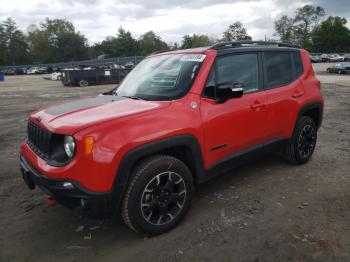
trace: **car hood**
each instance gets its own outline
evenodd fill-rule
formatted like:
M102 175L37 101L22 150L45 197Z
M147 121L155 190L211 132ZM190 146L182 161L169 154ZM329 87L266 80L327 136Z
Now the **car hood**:
M169 106L171 102L167 101L161 102L138 100L115 96L109 95L103 95L95 97L77 100L58 105L52 106L46 109L38 111L30 115L29 119L34 122L56 133L71 135L81 130L96 124L115 119L141 113L147 111L155 110Z

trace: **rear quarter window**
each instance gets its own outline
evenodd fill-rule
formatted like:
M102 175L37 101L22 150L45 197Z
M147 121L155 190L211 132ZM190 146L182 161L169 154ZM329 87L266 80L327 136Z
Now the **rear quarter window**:
M292 52L294 65L296 77L298 77L302 75L304 71L304 70L300 54L300 52Z

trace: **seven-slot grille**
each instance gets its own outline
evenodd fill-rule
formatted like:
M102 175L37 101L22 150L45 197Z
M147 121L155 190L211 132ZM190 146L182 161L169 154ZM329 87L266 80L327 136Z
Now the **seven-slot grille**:
M52 134L51 132L37 125L30 121L28 121L28 138L27 143L32 150L41 157L46 160L49 159L50 155L50 142Z

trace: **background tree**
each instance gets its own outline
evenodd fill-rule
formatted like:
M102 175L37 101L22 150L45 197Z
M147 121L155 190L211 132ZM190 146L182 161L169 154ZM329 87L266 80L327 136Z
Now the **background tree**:
M100 43L96 43L92 48L90 55L94 56L90 58L95 58L100 55L105 55L109 57L133 56L138 54L137 44L137 40L133 38L130 32L120 27L118 31L117 37L111 36L107 36L105 40Z
M0 65L6 65L7 63L6 55L7 47L5 36L5 29L3 23L0 23L0 51L1 49L0 56Z
M275 35L278 35L281 41L287 43L296 43L295 34L294 19L287 17L289 16L284 15L279 19L274 22L276 33Z
M325 17L325 11L323 7L310 5L306 5L302 7L297 9L295 19L294 17L295 29L295 36L299 41L300 45L304 47L305 48L310 48L311 46L311 36L314 29L318 24L320 20L324 15Z
M1 50L0 57L0 64L5 65L12 65L30 63L30 55L26 37L17 27L15 22L12 18L8 18L0 24L0 46Z
M202 34L203 35L199 35L193 34L192 36L188 35L185 35L183 38L182 43L180 48L182 49L186 49L191 48L208 46L212 45L214 41L208 37L209 36Z
M68 61L72 61L86 59L88 58L88 47L86 38L81 34L75 30L74 25L69 21L61 19L51 19L47 18L40 26L40 28L29 33L29 39L33 60L39 63L44 63Z
M138 41L138 45L139 53L142 55L147 55L152 53L156 51L165 50L169 50L169 48L168 44L161 40L162 39L158 36L152 31L148 31L140 37Z
M297 9L294 17L291 18L285 15L280 18L274 22L275 25L276 35L278 35L281 41L286 42L297 44L307 49L311 49L312 47L311 39L312 33L314 29L318 24L321 19L325 14L324 8L317 6L310 5L306 5Z
M248 40L252 40L252 37L247 34L247 30L246 29L241 22L238 21L234 23L230 25L229 25L228 29L223 33L222 41L235 41Z
M336 16L330 16L326 20L316 27L312 35L312 41L314 45L313 47L313 51L320 52L350 52L350 30L346 27L347 19Z

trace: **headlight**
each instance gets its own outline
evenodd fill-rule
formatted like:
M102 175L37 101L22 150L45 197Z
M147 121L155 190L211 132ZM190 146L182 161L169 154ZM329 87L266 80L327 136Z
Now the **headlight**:
M64 139L64 148L66 155L70 158L72 158L74 155L75 151L75 147L76 147L74 138L71 136L65 136Z

